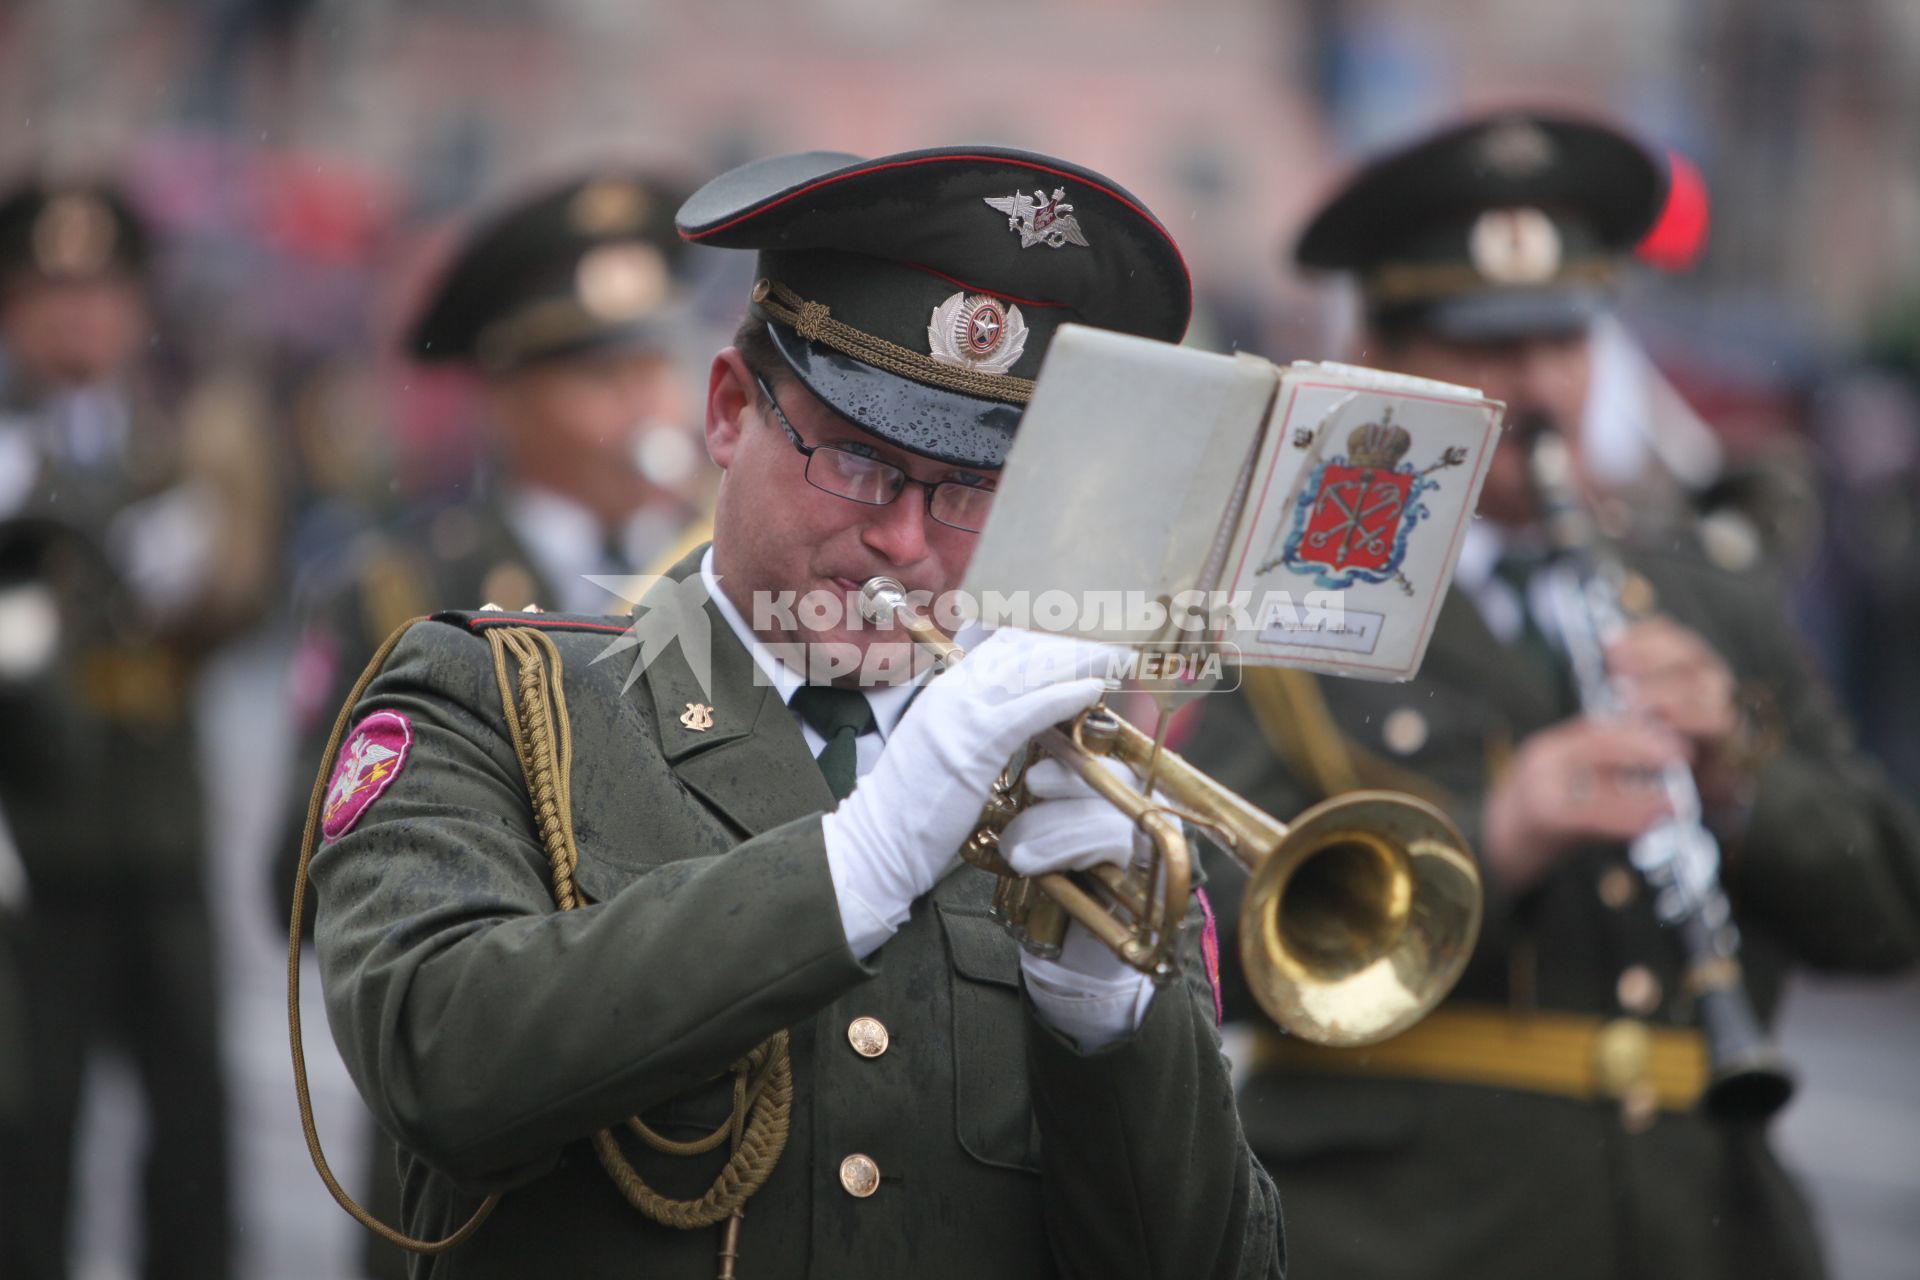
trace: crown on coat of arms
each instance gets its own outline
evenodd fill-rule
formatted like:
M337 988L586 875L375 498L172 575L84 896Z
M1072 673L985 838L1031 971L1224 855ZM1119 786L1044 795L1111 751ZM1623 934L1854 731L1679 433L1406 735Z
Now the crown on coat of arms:
M1369 423L1356 428L1348 438L1349 465L1385 470L1393 469L1410 448L1411 436L1406 429L1391 423L1391 408L1378 423Z

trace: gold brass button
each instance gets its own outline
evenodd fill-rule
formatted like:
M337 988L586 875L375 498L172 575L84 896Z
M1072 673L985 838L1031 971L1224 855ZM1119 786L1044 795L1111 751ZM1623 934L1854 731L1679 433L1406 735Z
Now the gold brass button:
M1623 1129L1630 1134L1642 1133L1651 1128L1658 1116L1659 1104L1658 1091L1651 1081L1642 1080L1630 1085L1621 1100L1621 1121Z
M1635 873L1627 867L1615 866L1608 869L1598 878L1598 894L1604 905L1615 910L1623 909L1634 900L1638 887Z
M1650 581L1640 574L1629 571L1620 584L1618 597L1621 608L1632 618L1644 617L1652 612L1656 604L1657 594Z
M1381 725L1384 744L1396 755L1409 756L1420 750L1429 739L1429 725L1425 716L1414 707L1399 707L1388 714Z
M840 1180L844 1189L851 1195L857 1198L871 1197L878 1188L880 1176L877 1164L869 1157L863 1154L848 1155L840 1164Z
M1662 998L1662 985L1658 977L1645 965L1633 965L1622 971L1616 983L1616 996L1622 1009L1637 1016L1644 1017L1652 1014L1658 1009Z
M854 1051L864 1058L877 1058L886 1052L890 1044L890 1037L886 1028L879 1020L869 1016L854 1018L847 1028L847 1036Z
M1593 1065L1597 1087L1603 1096L1624 1099L1636 1084L1644 1082L1648 1074L1651 1056L1651 1035L1645 1024L1632 1019L1615 1019L1601 1028L1595 1041Z

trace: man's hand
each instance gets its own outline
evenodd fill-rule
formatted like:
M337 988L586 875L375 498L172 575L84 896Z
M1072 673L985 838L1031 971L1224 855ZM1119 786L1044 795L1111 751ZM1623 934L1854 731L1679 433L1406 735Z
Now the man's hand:
M1687 742L1699 793L1708 811L1735 809L1749 795L1755 758L1750 725L1736 698L1736 680L1724 660L1696 633L1665 617L1653 617L1630 626L1608 649L1607 662L1626 699L1629 712L1672 730Z
M952 669L940 675L916 699L891 736L880 761L824 824L829 865L856 955L872 950L906 919L911 902L930 888L974 828L992 785L1014 752L1040 731L1071 717L1100 699L1116 649L1064 637L1007 629L992 634Z
M1652 724L1582 718L1561 723L1531 736L1522 743L1511 764L1489 792L1483 810L1482 851L1493 874L1512 892L1523 892L1549 870L1567 850L1582 840L1630 841L1670 813L1660 773L1668 765L1689 759L1688 744L1676 734Z
M1100 795L1072 769L1056 760L1045 758L1026 771L1026 787L1037 802L1018 814L1003 831L998 851L1018 874L1031 877L1057 871L1086 870L1105 864L1124 866L1133 858L1139 833L1132 820ZM1083 1051L1094 1049L1134 1030L1152 997L1151 981L1120 959L1117 954L1076 922L1069 924L1058 959L1045 960L1023 950L1021 958L1030 996L1046 1021L1073 1037ZM1103 761L1102 766L1131 780L1131 772L1115 762Z
M1741 728L1741 716L1734 699L1735 683L1731 670L1713 649L1696 633L1665 617L1655 616L1632 624L1607 647L1607 664L1626 701L1628 714L1665 726L1688 741L1693 759L1705 758L1730 745Z
M1001 835L1000 854L1019 875L1032 877L1058 871L1087 870L1105 864L1124 866L1133 858L1138 831L1132 820L1099 794L1069 766L1049 757L1039 761L1025 773L1025 787L1036 803L1016 816ZM1119 762L1102 760L1101 766L1135 787L1132 772Z

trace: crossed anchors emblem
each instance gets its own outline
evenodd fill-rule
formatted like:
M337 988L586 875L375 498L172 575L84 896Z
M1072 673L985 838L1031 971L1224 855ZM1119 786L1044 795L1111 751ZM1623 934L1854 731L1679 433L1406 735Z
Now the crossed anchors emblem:
M1064 202L1065 188L1056 188L1049 198L1042 189L1036 189L1031 196L1021 193L1005 197L985 197L983 202L1008 216L1008 229L1020 233L1022 249L1043 243L1054 250L1070 244L1091 247L1073 213L1074 205Z

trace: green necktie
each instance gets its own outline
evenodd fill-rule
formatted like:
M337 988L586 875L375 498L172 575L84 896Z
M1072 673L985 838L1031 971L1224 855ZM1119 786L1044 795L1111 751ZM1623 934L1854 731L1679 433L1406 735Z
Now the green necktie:
M1546 689L1551 690L1556 700L1564 702L1570 692L1570 675L1562 650L1548 636L1539 623L1533 607L1531 588L1535 575L1546 566L1545 558L1537 555L1503 554L1494 567L1494 576L1507 583L1515 592L1521 615L1522 628L1514 643L1521 657Z
M796 691L788 705L827 740L816 760L836 799L844 799L853 791L857 777L857 737L875 728L875 719L869 702L860 691L810 685Z

